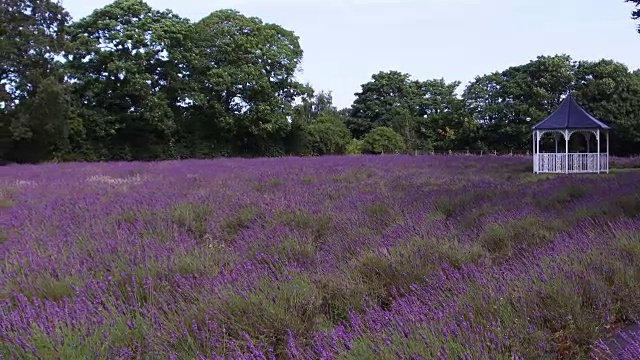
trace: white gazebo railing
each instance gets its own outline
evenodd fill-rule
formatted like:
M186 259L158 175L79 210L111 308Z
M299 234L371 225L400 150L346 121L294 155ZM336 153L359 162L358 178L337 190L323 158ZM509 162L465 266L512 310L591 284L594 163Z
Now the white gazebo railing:
M590 173L609 172L608 159L608 154L604 153L599 154L595 153L540 153L534 155L534 169L538 173ZM600 160L598 163L598 156Z

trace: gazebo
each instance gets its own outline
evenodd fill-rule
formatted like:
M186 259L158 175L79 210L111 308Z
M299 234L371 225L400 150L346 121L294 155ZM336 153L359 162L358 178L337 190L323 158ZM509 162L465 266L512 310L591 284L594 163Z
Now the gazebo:
M609 172L609 132L611 128L585 111L575 100L570 93L561 103L556 111L544 120L532 127L533 133L533 173L592 173ZM544 135L549 133L554 135L555 150L545 152L541 150L541 141ZM575 132L583 135L585 140L582 145L574 146L574 152L570 152L570 139ZM606 151L602 153L601 136L603 132L606 139ZM563 147L560 141L564 138ZM591 147L593 141L595 149Z

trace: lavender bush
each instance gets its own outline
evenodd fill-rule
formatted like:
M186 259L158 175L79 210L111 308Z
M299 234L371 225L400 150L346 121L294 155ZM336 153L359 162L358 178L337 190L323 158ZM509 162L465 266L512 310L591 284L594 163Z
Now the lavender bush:
M635 156L633 157L611 157L610 160L610 164L611 168L640 168L640 156Z
M640 339L629 327L637 323L640 308L640 171L613 171L609 174L573 176L531 175L530 159L517 157L359 156L341 157L91 164L66 164L0 167L0 353L3 358L180 359L263 359L280 358L303 359L590 359L637 358Z

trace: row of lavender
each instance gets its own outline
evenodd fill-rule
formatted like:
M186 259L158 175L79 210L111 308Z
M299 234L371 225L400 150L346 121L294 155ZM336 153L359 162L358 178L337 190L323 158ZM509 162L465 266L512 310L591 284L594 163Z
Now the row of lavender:
M636 319L640 305L640 191L640 173L626 171L596 176L542 176L530 174L529 160L515 157L361 156L343 157L93 164L65 164L0 168L4 181L0 190L0 353L6 357L77 358L341 358L345 359L446 358L611 358L622 355L607 336ZM627 356L639 355L631 340Z

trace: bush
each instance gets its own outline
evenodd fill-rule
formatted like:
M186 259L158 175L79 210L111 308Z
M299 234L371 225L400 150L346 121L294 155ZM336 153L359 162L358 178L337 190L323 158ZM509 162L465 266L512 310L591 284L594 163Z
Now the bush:
M349 144L351 140L350 131L340 119L330 115L322 115L319 119L307 126L306 130L307 134L306 141L306 147L309 152L314 155L321 155L342 154L346 153Z
M352 139L350 143L347 145L346 152L347 155L358 155L362 154L363 141L361 140L356 139Z
M317 288L310 279L303 275L292 275L289 281L277 281L265 279L253 290L235 293L222 302L217 320L224 324L231 335L241 339L244 332L254 339L271 347L278 355L283 356L286 352L286 335L289 330L299 336L306 337L317 328L321 307L321 296Z
M588 190L584 187L575 184L571 184L566 186L550 197L546 197L536 198L534 201L538 207L539 207L543 210L561 210L566 208L566 206L585 197L588 193Z
M365 153L376 154L393 153L397 153L405 150L405 144L402 137L390 128L386 127L377 127L367 134L363 139L362 151Z
M534 216L530 216L519 219L510 222L497 224L489 224L480 237L480 242L483 248L490 253L498 255L510 255L515 248L520 248L530 246L538 246L543 245L552 241L560 228L559 223L546 221Z

